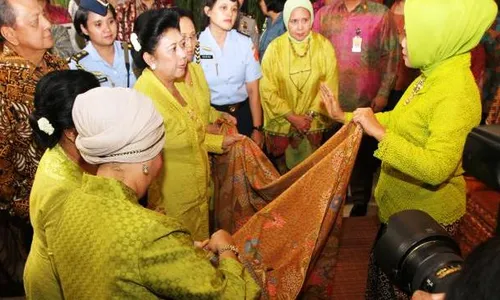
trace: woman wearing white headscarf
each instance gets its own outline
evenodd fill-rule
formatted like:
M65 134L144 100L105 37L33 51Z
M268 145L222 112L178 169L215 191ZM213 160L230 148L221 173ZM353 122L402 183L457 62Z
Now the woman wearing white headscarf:
M264 130L266 134L266 146L280 172L284 173L302 161L321 145L323 133L331 123L328 114L321 105L320 90L320 85L323 81L337 96L338 84L337 66L334 48L330 42L320 34L311 31L313 19L313 8L310 0L288 0L285 4L283 12L283 19L288 32L275 39L268 47L262 61L263 76L260 82L260 90L264 116Z
M67 199L62 210L52 248L53 265L58 277L62 293L66 299L152 299L162 298L179 299L214 298L241 299L256 297L260 291L252 279L248 278L244 269L237 259L237 250L233 245L233 241L227 232L219 231L201 245L220 256L219 268L214 268L206 258L204 252L195 247L188 231L176 220L144 208L138 204L138 199L143 196L151 183L160 172L162 165L162 151L165 141L165 132L162 119L149 98L133 90L118 88L113 89L100 87L78 96L73 107L73 120L78 133L75 144L86 162L98 165L96 176L84 174L81 187L73 192Z

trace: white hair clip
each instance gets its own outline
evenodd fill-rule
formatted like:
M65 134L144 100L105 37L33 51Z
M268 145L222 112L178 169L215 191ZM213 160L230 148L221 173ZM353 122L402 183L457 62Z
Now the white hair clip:
M54 128L47 118L43 117L37 121L37 122L39 129L48 135L52 135L54 131Z
M142 48L140 43L139 42L138 37L136 33L132 33L130 37L130 41L133 47L136 52L139 52L141 49Z

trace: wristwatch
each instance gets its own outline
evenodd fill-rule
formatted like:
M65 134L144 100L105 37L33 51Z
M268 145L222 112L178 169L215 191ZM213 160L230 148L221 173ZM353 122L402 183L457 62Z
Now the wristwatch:
M263 130L263 126L261 125L257 126L253 126L253 130L262 131Z

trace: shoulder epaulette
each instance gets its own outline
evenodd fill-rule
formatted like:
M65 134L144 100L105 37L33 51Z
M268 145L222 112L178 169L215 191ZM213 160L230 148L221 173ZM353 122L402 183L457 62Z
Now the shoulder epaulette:
M256 25L256 21L255 20L252 16L244 14L242 14L239 20L238 25L236 29L237 32L248 37L249 37L254 33Z
M77 63L82 59L90 54L85 50L83 50L71 56L70 60L72 60L76 62Z

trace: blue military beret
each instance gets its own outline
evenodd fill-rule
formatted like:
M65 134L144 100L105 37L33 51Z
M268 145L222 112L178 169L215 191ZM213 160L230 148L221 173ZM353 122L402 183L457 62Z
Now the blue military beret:
M80 3L80 7L87 10L98 14L102 16L106 16L107 14L108 6L108 2L105 0L81 0Z

